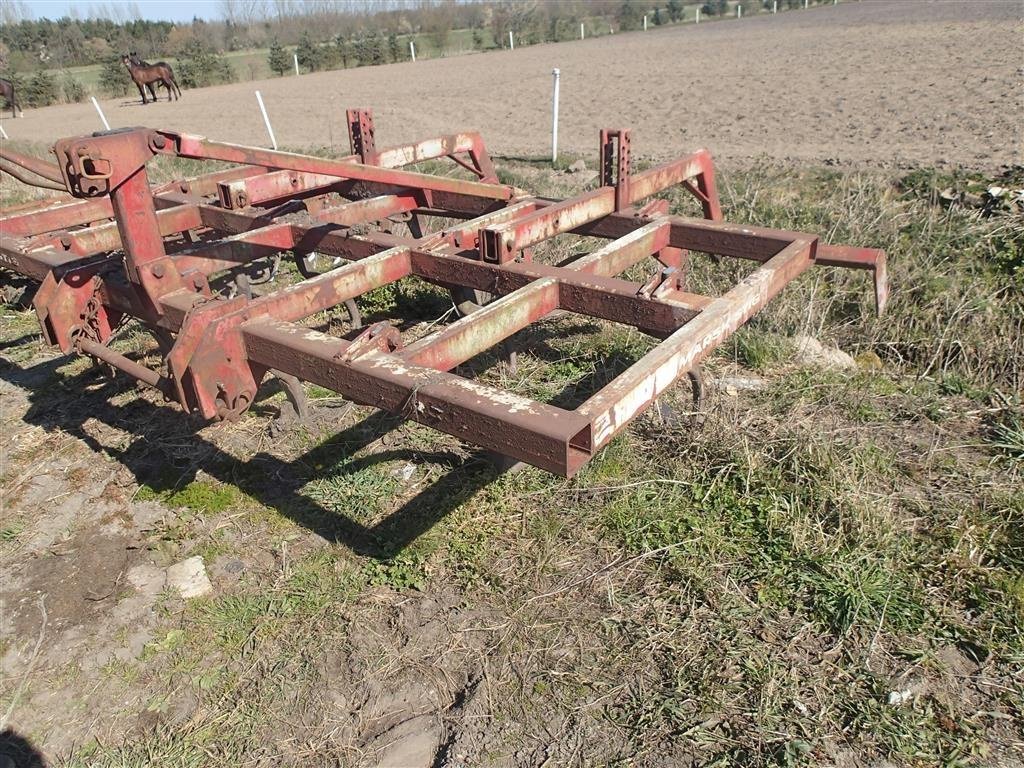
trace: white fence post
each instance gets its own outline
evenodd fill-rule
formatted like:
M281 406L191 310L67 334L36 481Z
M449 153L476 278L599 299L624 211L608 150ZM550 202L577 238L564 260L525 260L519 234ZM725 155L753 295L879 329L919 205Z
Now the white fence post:
M410 51L411 59L414 63L416 60L416 55L414 41L410 39L409 43L409 47Z
M91 99L95 109L97 112L106 130L112 130L95 96L92 96Z
M1 135L4 140L9 140L9 136L8 135L2 126L1 124L0 126L0 137Z
M773 15L777 14L777 0L773 0L772 11Z
M278 148L276 140L260 91L256 89L255 93L271 142L273 150L277 150Z
M514 39L512 30L509 30L509 34L508 32L509 37L510 49L514 51Z
M646 31L648 30L648 22L647 17L645 14L643 17L643 30Z
M698 24L700 23L700 14L701 12L699 6L696 10L695 23Z
M583 40L585 39L585 28L584 23L580 22L580 39Z
M552 70L553 78L552 117L552 161L553 166L557 160L558 142L558 123L559 109L560 71L557 67Z
M299 65L297 57L297 53L293 53L293 58L295 73L297 77L300 74Z
M738 19L742 18L742 5L738 4L737 3L736 10L736 15Z

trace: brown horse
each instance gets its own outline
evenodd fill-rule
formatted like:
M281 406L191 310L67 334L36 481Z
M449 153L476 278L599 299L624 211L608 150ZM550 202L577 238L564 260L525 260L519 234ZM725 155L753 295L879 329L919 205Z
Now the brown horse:
M159 62L152 64L141 60L134 51L122 57L122 62L128 70L139 91L143 104L148 103L146 99L146 89L150 90L154 103L157 99L154 85L162 85L168 90L168 102L173 98L180 98L181 92L175 81L173 71L166 62Z
M6 101L12 110L12 117L17 117L20 111L23 117L23 111L16 100L14 85L12 81L4 78L0 78L0 94Z

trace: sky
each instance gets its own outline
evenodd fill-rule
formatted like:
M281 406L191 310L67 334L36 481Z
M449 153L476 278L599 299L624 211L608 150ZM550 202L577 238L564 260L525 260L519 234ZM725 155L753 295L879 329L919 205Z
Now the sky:
M209 20L220 18L220 6L217 0L122 0L109 0L93 3L70 0L24 0L23 4L34 17L39 18L43 17L56 18L67 15L77 15L81 18L98 15L109 16L109 13L95 13L99 9L120 9L129 17L133 16L135 7L143 18L155 20L190 21L196 16Z

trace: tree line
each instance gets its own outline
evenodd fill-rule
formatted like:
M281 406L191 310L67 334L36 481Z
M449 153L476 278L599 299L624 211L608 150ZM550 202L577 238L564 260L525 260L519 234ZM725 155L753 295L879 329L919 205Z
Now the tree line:
M395 62L409 58L409 41L414 40L419 55L445 55L458 32L461 49L483 50L508 47L508 33L513 30L517 46L577 39L581 22L589 28L588 36L615 28L624 31L640 28L645 15L654 26L681 22L687 9L681 0L369 0L361 5L324 0L220 0L218 20L193 19L186 23L142 19L137 7L123 5L108 7L103 18L32 19L22 0L5 0L0 9L0 69L17 82L25 105L39 106L60 101L80 101L87 97L87 87L64 69L76 66L102 64L97 86L105 96L126 95L132 85L119 58L126 51L138 51L146 60L172 59L181 87L199 87L236 80L239 75L223 55L236 51L267 49L268 69L282 76L293 67L292 51L305 72ZM748 14L758 6L770 7L772 0L709 0L700 7L704 16L723 15L742 5ZM779 6L798 7L804 0L780 0Z

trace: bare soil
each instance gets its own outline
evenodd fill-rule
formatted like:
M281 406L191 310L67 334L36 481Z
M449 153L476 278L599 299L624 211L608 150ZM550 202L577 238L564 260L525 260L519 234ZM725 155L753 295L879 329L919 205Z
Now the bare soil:
M1021 55L1022 5L1015 0L944 2L885 0L878 2L856 2L744 19L660 29L584 41L526 47L516 50L282 78L187 91L180 102L141 106L136 98L102 102L112 126L146 125L192 132L227 141L259 145L268 142L252 90L262 90L280 145L347 147L343 109L358 106L375 110L382 143L406 142L457 130L478 129L496 154L538 156L550 147L551 68L562 72L560 142L563 150L593 155L600 127L632 127L635 151L660 158L705 145L721 160L739 160L766 155L774 159L846 165L957 165L982 170L1022 162L1024 72ZM46 142L100 128L92 106L86 103L30 110L23 120L3 120L11 138Z
M0 768L8 754L20 765L321 765L460 766L786 764L850 766L924 765L941 750L979 765L1016 765L1024 754L1018 661L983 623L1004 591L998 556L1020 551L1019 521L996 491L1014 480L981 446L986 411L962 396L943 396L932 422L901 404L853 425L817 401L770 417L751 400L713 394L704 434L641 421L605 459L588 487L560 486L534 472L499 477L458 441L330 399L315 399L310 423L279 431L270 424L283 399L261 400L238 425L203 425L120 380L109 382L40 344L33 316L9 312L0 333ZM251 89L261 87L284 145L344 145L343 107L373 106L386 144L467 127L480 129L497 154L538 155L547 144L550 66L563 69L563 146L591 155L599 126L630 124L641 152L666 156L702 144L733 163L762 154L797 163L994 166L1021 162L1021 6L1015 2L859 2L802 12L451 59L327 73L187 92L179 104L104 104L115 125L148 123L250 144L265 142ZM966 574L962 592L934 587L959 635L888 627L892 587L865 630L834 632L812 622L798 604L778 608L763 585L732 581L730 547L663 562L645 542L637 555L612 534L616 499L633 517L650 510L631 496L674 451L697 465L713 461L722 439L752 434L758 455L789 439L777 423L808 422L807 433L830 443L864 440L836 457L900 457L898 482L870 470L870 508L894 506L901 536L923 549L905 568L940 583L943 572ZM30 110L24 120L3 121L11 137L43 141L96 129L91 105ZM198 553L210 574L213 597L189 604L167 587L167 567ZM223 509L188 508L168 495L193 485L233 494ZM749 520L715 534L721 508L709 506L700 526L677 542L730 540ZM937 553L920 543L931 519L956 539ZM660 445L639 480L620 466ZM326 475L337 479L335 507L314 494ZM832 546L840 534L808 525L803 534ZM881 410L896 390L858 395ZM530 340L538 359L559 333ZM555 345L548 354L559 365L572 357ZM1007 516L1009 535L984 515ZM724 478L735 455L721 450Z

